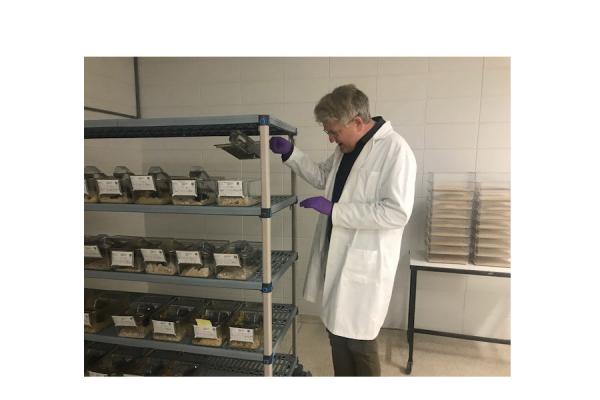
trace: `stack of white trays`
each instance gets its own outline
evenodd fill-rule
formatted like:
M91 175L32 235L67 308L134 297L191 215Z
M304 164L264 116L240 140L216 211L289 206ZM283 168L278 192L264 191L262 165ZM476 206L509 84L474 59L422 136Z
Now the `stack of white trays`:
M439 173L429 173L428 211L425 244L427 261L432 262L465 264L469 262L473 207L473 202L475 189L474 174L470 173L457 174Z
M473 246L473 264L501 267L510 267L510 225L511 207L510 182L478 182L475 201L475 222Z

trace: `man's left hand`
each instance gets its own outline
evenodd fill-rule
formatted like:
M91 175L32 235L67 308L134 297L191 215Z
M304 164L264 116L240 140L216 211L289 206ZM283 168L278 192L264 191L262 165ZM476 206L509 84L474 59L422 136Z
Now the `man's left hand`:
M314 197L308 198L300 202L300 206L306 208L312 208L317 211L323 214L327 215L331 215L333 206L333 203L327 199L321 196Z

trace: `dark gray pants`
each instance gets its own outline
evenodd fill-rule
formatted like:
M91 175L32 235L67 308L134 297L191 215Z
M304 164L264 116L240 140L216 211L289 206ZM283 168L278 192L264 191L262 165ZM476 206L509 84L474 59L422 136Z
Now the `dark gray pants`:
M360 340L347 338L335 335L327 330L329 337L332 350L332 354L335 376L380 376L381 374L377 345L377 337L373 340Z

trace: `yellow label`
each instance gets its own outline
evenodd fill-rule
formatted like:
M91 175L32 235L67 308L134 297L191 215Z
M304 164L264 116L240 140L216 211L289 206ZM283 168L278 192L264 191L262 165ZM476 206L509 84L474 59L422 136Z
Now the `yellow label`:
M196 319L196 322L197 326L204 328L211 328L212 326L212 324L210 320L200 319Z

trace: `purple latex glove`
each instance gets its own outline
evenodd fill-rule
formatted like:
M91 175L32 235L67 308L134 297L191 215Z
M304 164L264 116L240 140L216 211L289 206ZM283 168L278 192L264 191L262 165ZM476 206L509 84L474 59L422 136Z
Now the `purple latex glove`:
M274 153L281 154L285 154L289 152L292 148L292 143L285 139L280 137L272 137L269 142L270 148Z
M314 197L308 198L300 202L300 206L306 208L312 208L321 213L327 215L331 215L333 206L333 203L327 199L321 196Z

